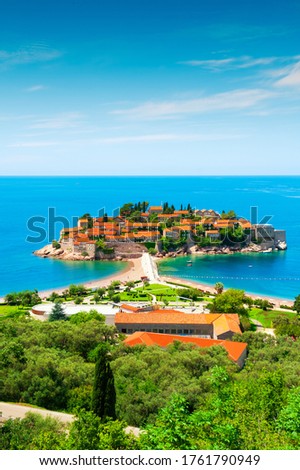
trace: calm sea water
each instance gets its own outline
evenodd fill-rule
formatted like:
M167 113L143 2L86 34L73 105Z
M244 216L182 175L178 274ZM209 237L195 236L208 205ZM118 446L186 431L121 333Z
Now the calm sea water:
M124 268L124 263L70 262L37 258L31 254L36 249L52 241L53 235L48 231L49 208L54 208L56 216L66 217L71 222L72 217L80 216L87 211L96 216L103 206L108 214L125 202L147 199L154 205L166 201L177 205L189 203L200 208L212 208L220 211L234 209L239 215L250 218L250 207L258 207L259 220L268 215L272 216L271 222L278 228L287 229L288 250L285 252L259 255L254 254L195 258L192 267L187 267L185 258L164 261L160 268L162 273L214 284L220 280L228 287L241 287L250 292L286 298L292 298L300 292L300 177L26 177L22 178L2 177L0 181L0 258L1 262L0 279L0 296L14 290L38 288L39 290L53 288L104 277ZM39 242L29 243L25 238L38 236L27 228L27 221L34 216L43 217L37 225L46 232L48 238ZM54 231L56 239L63 224L56 222Z

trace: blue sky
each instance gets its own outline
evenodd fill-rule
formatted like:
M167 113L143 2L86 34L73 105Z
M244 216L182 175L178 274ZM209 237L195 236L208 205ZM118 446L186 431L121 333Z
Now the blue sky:
M72 175L147 174L151 175L210 174L300 174L300 1L295 1L187 0L43 0L11 0L0 6L0 175Z

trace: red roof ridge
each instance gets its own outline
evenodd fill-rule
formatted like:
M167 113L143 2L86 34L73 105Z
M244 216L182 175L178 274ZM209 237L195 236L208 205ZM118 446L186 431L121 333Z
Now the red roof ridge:
M138 344L144 344L148 346L155 345L162 347L166 347L175 341L179 341L183 343L187 343L194 344L198 347L203 348L215 346L221 346L225 348L228 354L229 358L237 363L247 348L247 343L241 342L236 342L225 340L210 339L197 337L176 335L137 331L125 339L124 343L130 346L134 346Z

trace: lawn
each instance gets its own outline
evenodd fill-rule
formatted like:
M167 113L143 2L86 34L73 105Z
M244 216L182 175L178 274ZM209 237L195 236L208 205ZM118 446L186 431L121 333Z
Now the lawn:
M117 293L115 294L120 295L121 301L125 302L132 301L136 302L138 301L147 302L152 300L151 296L150 296L146 293L139 292L135 291L132 291L128 292Z
M27 312L30 308L31 307L22 307L6 305L0 305L0 319L2 319L15 316L19 316Z
M257 308L252 308L250 311L250 318L258 321L266 328L272 328L272 323L275 318L279 316L284 316L289 318L290 319L295 319L297 316L295 312L289 311L281 311L273 310L265 311L261 309Z

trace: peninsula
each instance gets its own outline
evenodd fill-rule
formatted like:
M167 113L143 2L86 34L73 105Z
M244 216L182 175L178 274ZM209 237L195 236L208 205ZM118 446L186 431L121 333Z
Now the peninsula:
M103 214L98 217L92 217L88 212L79 218L76 227L67 227L60 231L60 239L33 253L38 256L58 258L68 260L124 260L141 257L145 251L160 258L192 253L219 254L230 254L236 252L255 252L279 250L287 249L285 230L278 230L269 224L253 224L248 220L239 216L232 210L220 213L211 209L193 209L190 204L178 209L166 202L162 205L156 206L150 206L148 202L125 203L116 214L110 216Z

